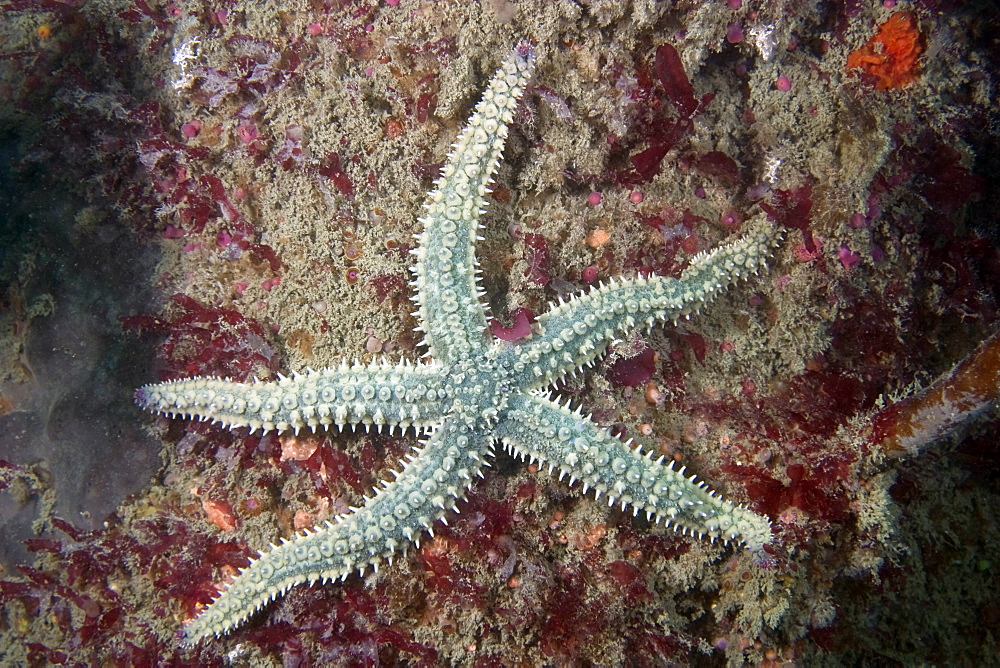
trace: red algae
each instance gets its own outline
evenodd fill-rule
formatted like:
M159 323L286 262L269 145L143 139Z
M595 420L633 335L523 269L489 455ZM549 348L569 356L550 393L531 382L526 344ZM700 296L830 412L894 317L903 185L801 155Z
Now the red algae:
M713 93L706 94L700 99L695 97L693 87L685 71L678 52L672 44L662 44L657 48L652 62L639 72L642 89L641 97L649 104L644 110L645 133L644 138L650 144L647 148L628 157L632 167L631 172L620 172L615 179L621 185L635 186L651 181L660 171L661 163L669 151L693 131L693 119L715 98ZM665 100L670 106L664 105Z
M710 151L697 158L695 166L698 171L705 175L718 179L723 185L732 186L738 183L740 175L739 166L733 158L719 151Z
M618 387L636 387L647 384L655 371L658 356L653 349L647 347L628 357L617 360L608 369L605 375L611 384Z
M166 366L163 376L167 379L193 375L213 375L243 380L255 374L263 374L277 369L276 351L268 342L268 337L262 326L233 309L213 309L205 307L186 295L178 294L171 299L177 308L174 316L168 319L146 316L132 316L120 318L125 329L167 334L167 338L160 351ZM226 325L225 329L218 328L219 323Z
M345 171L342 166L339 154L330 152L317 168L318 173L331 181L339 192L349 199L353 199L355 189L354 185Z
M548 242L544 236L536 233L526 233L522 236L525 247L525 259L528 264L525 275L533 282L539 285L546 285L551 281L550 268L550 254Z

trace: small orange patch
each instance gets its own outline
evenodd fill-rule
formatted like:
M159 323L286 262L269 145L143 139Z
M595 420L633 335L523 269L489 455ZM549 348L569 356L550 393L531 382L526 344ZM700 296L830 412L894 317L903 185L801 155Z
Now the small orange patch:
M593 248L597 248L603 245L609 241L610 235L607 231L601 228L596 228L587 235L586 240L587 245Z
M403 125L398 120L390 118L390 119L386 121L385 128L385 136L389 139L394 139L400 137L404 131Z
M279 441L281 445L281 455L280 460L285 461L289 460L302 461L308 460L313 455L320 445L320 437L313 434L306 434L297 436L289 434L279 436Z
M597 524L584 533L573 535L573 545L579 550L584 551L588 551L596 546L606 535L606 528L604 524Z
M315 342L315 337L308 331L304 329L296 329L289 332L286 337L286 341L289 346L299 351L307 359L312 357L313 353L313 346Z
M209 521L225 532L234 531L238 522L231 506L227 501L221 500L212 500L202 499L202 507Z
M846 69L851 70L859 68L875 78L875 86L877 90L882 90L901 87L916 80L919 74L918 58L924 49L924 37L920 32L916 15L912 12L897 12L882 24L876 34L861 48L850 53L847 59Z

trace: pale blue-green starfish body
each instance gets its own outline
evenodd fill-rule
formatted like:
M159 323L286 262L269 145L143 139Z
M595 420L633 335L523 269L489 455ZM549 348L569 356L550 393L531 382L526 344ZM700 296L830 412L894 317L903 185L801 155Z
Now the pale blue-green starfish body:
M609 500L696 535L738 542L757 550L770 539L770 523L765 517L726 501L692 477L615 438L580 413L559 405L545 390L557 380L594 362L613 339L634 328L688 315L726 286L762 268L777 235L761 225L735 242L694 258L679 279L656 277L613 281L559 304L538 318L533 335L521 344L490 340L478 286L475 253L478 225L514 111L530 79L535 54L523 44L512 52L493 78L456 143L427 203L414 272L417 312L431 361L427 363L345 365L269 382L240 383L214 378L194 378L147 386L137 391L138 404L156 413L213 420L231 428L246 427L267 431L352 425L430 430L397 474L359 508L261 553L183 632L186 643L229 632L260 607L299 583L343 579L411 547L447 513L481 472L497 441L517 456L546 464Z

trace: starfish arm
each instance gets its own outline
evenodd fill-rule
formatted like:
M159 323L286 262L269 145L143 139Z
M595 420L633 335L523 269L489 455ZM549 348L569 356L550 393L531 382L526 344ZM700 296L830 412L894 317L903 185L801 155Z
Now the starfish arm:
M561 302L537 319L538 334L519 346L507 346L501 354L509 359L505 361L522 377L523 386L532 389L548 386L566 374L590 364L605 350L611 340L638 326L651 327L655 322L688 316L699 309L728 286L762 269L779 238L773 227L765 223L757 226L737 241L696 256L679 279L658 276L612 281L567 302Z
M377 365L348 365L284 377L277 381L244 383L209 377L198 377L143 386L135 394L136 402L146 410L172 417L179 416L211 420L229 428L248 427L252 430L316 429L335 425L340 428L348 424L361 424L381 430L383 426L415 427L420 429L441 421L442 411L440 400L443 396L441 369L434 365L415 365L405 362L395 365L384 363Z
M449 155L442 174L426 202L414 269L418 314L430 355L435 359L453 361L466 357L473 351L485 349L485 312L480 302L476 276L475 243L478 237L479 221L487 203L485 198L498 165L514 111L529 81L534 64L534 51L525 43L514 49L494 76Z
M484 466L481 456L492 452L492 441L481 433L446 422L428 438L399 473L361 507L318 528L298 535L262 553L237 575L233 582L184 629L182 643L193 644L210 635L224 635L244 622L253 613L297 584L344 579L355 571L363 572L370 565L376 569L383 558L391 562L397 552L417 543L423 532L450 510Z
M583 481L584 489L594 488L598 498L605 493L611 506L618 501L622 507L631 506L635 515L641 510L685 533L743 543L750 549L759 549L770 540L771 526L767 518L723 499L692 475L685 478L683 467L675 471L672 460L668 467L661 464L663 456L654 462L651 451L645 454L614 438L594 423L546 398L535 395L522 395L512 402L499 426L497 435L514 454L558 468L561 478L568 474L571 484L577 479Z

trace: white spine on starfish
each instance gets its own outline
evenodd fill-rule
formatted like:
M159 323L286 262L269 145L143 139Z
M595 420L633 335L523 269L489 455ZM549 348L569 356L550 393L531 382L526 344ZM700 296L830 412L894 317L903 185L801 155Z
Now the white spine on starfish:
M451 151L443 171L425 205L426 213L420 221L423 226L416 255L415 275L416 301L430 354L435 360L454 361L483 351L487 345L485 311L477 296L475 246L481 215L484 211L491 181L499 163L513 113L530 79L534 64L534 51L525 43L514 50L497 71Z
M238 383L223 379L199 377L144 386L136 392L136 402L147 410L172 417L192 417L217 422L228 428L248 427L253 431L316 429L330 426L362 425L380 430L384 427L423 428L440 422L442 416L441 401L445 396L442 388L440 368L404 363L394 365L383 362L378 366L347 365L285 377L267 382Z
M264 552L238 575L232 583L183 630L183 643L193 644L210 635L223 635L244 622L253 612L298 584L333 581L378 564L383 560L391 562L395 553L417 543L421 535L447 511L452 509L484 465L478 453L489 447L474 433L455 425L446 425L432 433L417 456L363 506L316 529L307 531Z

